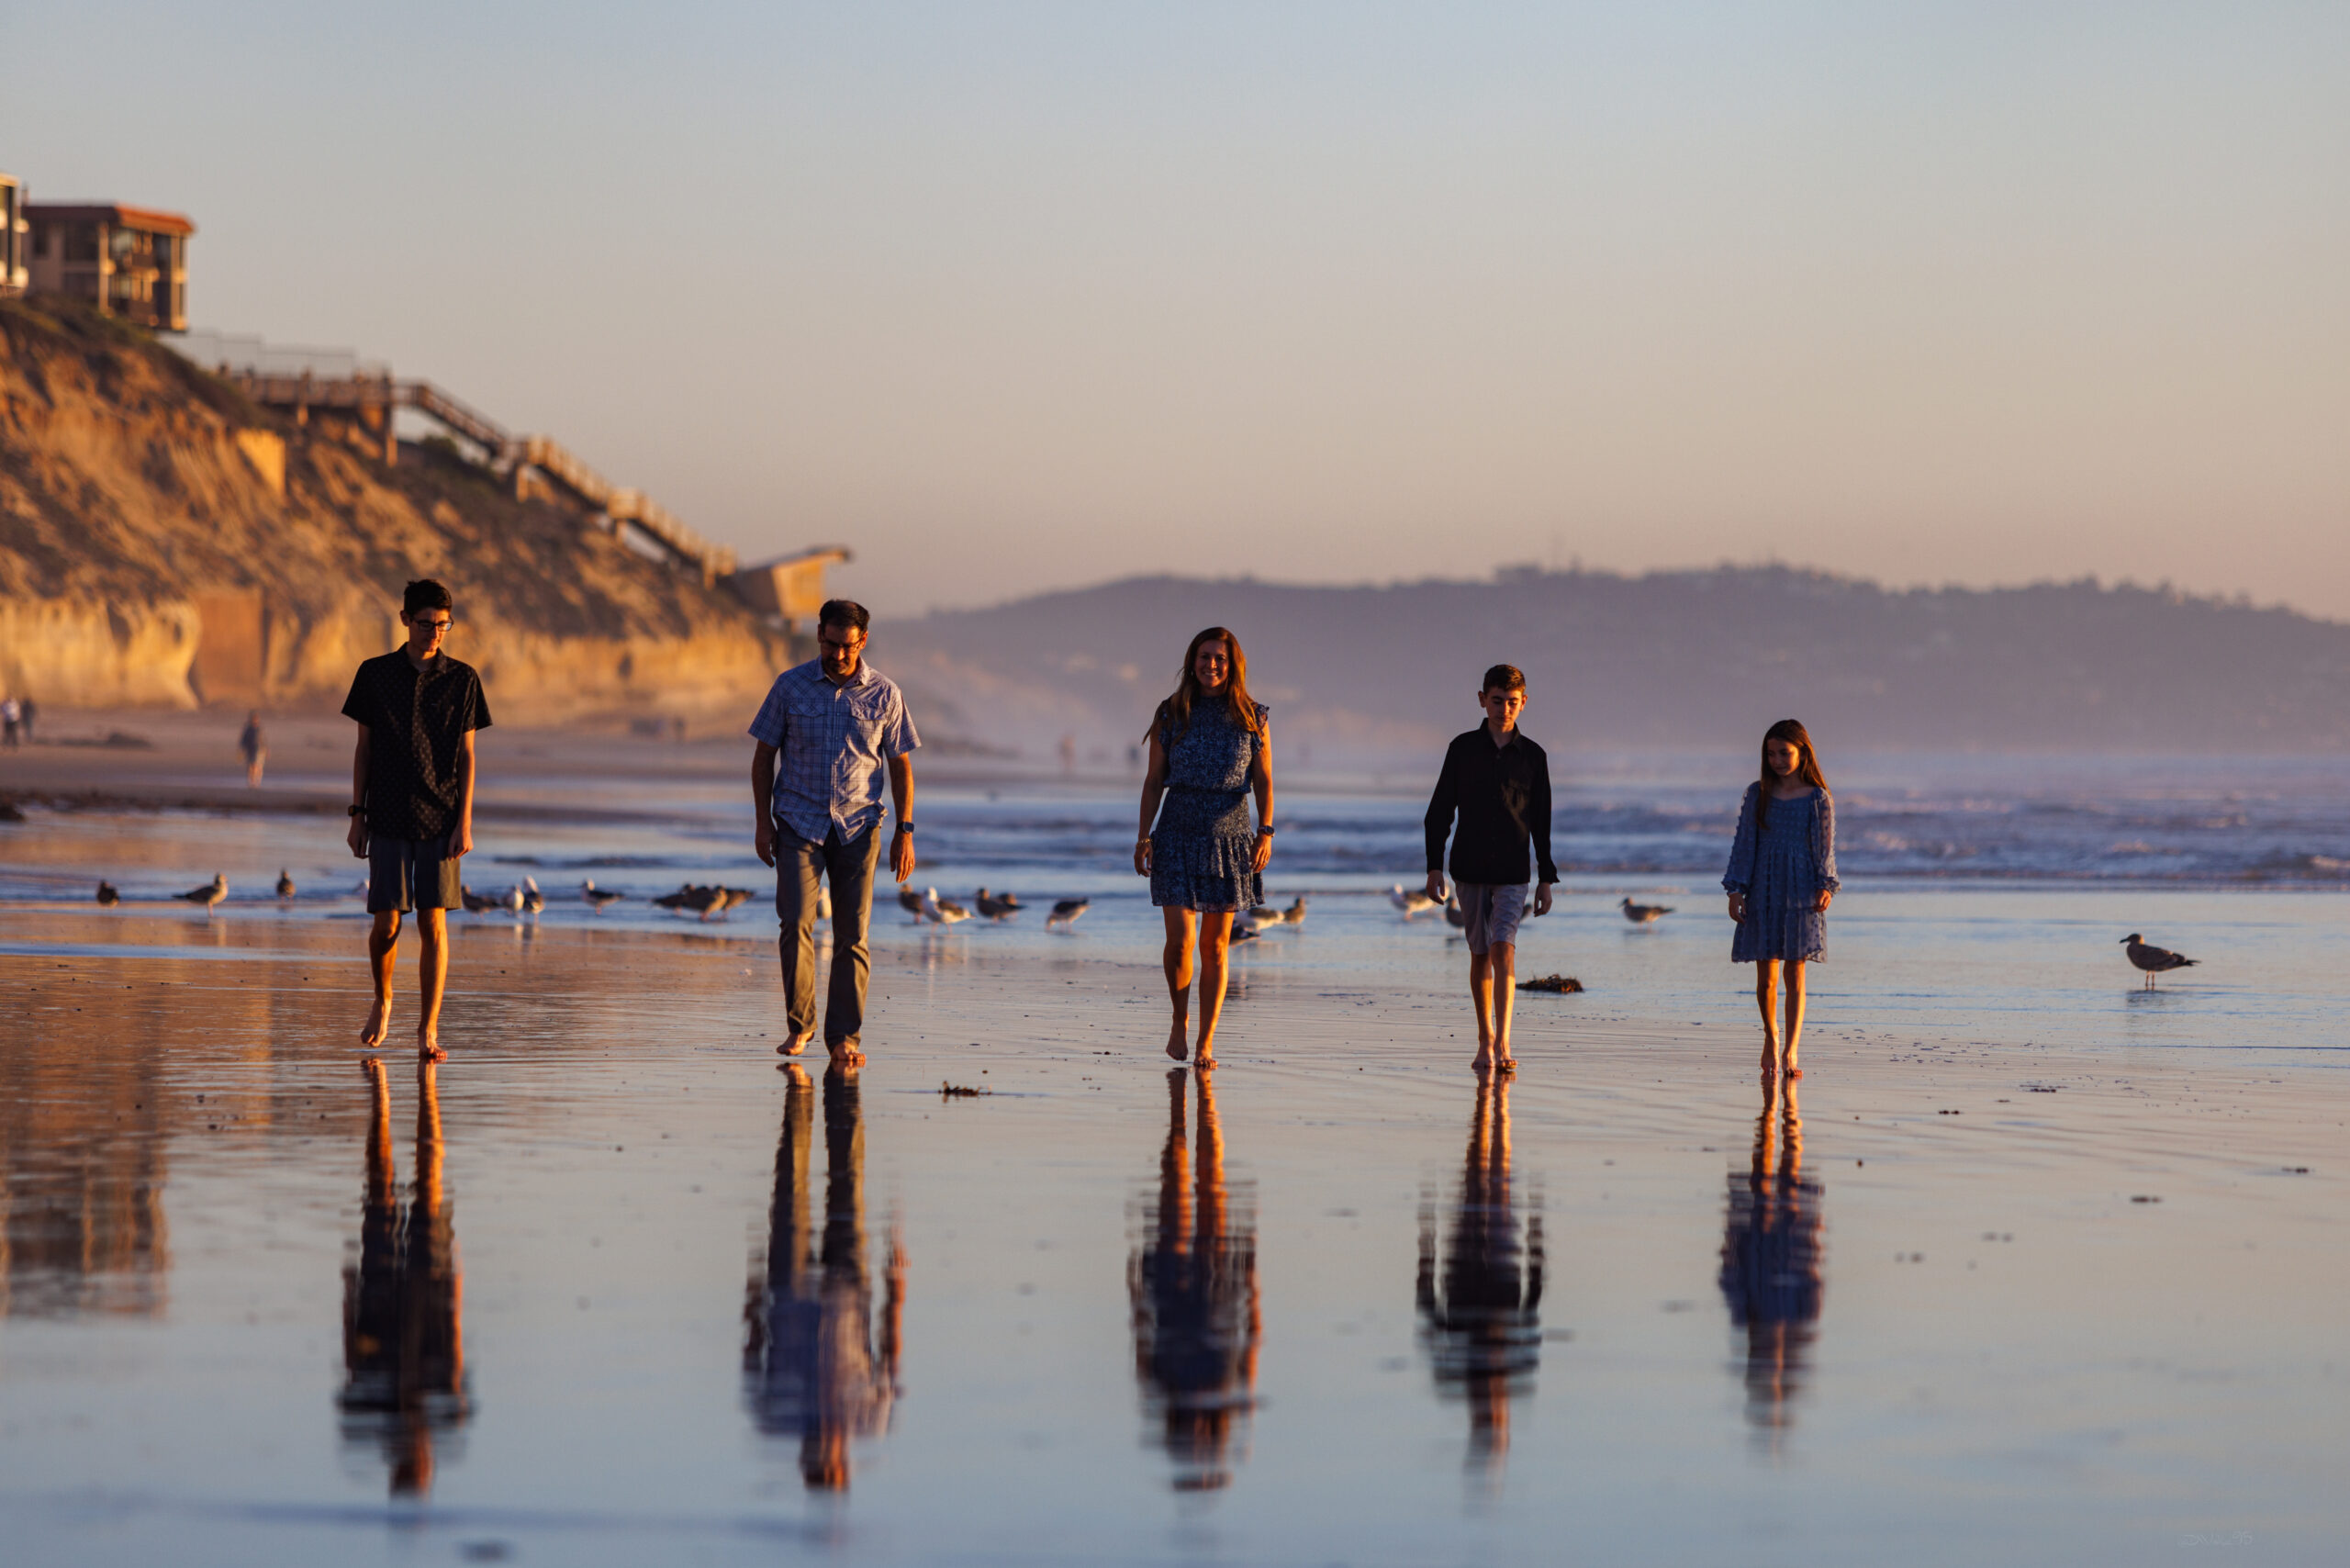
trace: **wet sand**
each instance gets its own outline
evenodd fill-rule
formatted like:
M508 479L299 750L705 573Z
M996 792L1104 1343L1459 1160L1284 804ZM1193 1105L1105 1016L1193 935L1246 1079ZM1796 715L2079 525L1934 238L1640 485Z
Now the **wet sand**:
M1163 993L1146 963L990 950L946 933L877 953L867 1068L852 1078L778 1070L772 948L746 935L471 926L456 936L445 1063L427 1086L391 1051L379 1103L355 1047L367 976L349 924L10 911L0 942L8 1291L0 1349L0 1521L30 1562L229 1562L769 1560L810 1550L869 1562L1435 1562L1506 1554L1641 1562L2132 1562L2196 1547L2287 1562L2330 1561L2350 1527L2335 1472L2349 1432L2338 1329L2350 1272L2341 1164L2350 1103L2339 1072L2190 1049L2079 1051L1817 1030L1793 1105L1759 1089L1746 1036L1576 1019L1580 997L1520 999L1519 1077L1499 1093L1469 1073L1465 998L1267 969L1233 1001L1210 1092L1161 1058Z

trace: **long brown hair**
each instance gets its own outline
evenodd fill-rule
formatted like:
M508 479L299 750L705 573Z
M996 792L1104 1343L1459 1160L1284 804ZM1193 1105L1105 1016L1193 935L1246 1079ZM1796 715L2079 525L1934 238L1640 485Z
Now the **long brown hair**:
M1774 741L1788 743L1799 748L1795 776L1826 794L1828 787L1810 737L1803 723L1792 719L1784 719L1771 725L1762 739L1756 817L1757 829L1764 826L1775 780L1769 760L1769 746Z
M1227 628L1214 626L1198 633L1188 645L1176 690L1158 708L1146 738L1158 732L1163 722L1170 724L1179 734L1187 724L1195 703L1209 694L1199 684L1195 670L1197 654L1203 644L1220 639L1227 645L1229 672L1223 697L1234 722L1252 734L1262 734L1255 705L1246 687L1246 657L1237 638Z

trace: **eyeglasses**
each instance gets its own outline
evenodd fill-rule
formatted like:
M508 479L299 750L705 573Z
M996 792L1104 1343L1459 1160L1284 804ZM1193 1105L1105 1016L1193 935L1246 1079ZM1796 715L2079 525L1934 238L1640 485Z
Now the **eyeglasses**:
M418 629L439 632L444 632L452 626L453 621L448 617L436 620L413 620L410 624Z
M867 638L861 635L850 640L838 640L819 635L820 644L828 651L844 654L855 652L862 646Z

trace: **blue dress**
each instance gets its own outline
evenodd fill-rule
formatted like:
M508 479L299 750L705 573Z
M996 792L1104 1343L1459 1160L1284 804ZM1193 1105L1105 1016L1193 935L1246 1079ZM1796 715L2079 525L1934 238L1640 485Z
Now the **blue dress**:
M1723 887L1746 898L1746 919L1736 927L1731 952L1734 963L1767 959L1811 961L1824 958L1825 915L1816 908L1818 892L1841 888L1836 873L1832 798L1823 790L1796 800L1772 800L1764 825L1758 830L1755 822L1761 789L1759 783L1748 786Z
M1158 736L1166 754L1166 793L1151 834L1151 890L1153 905L1222 912L1245 910L1263 903L1261 877L1252 868L1256 834L1247 805L1250 774L1261 739L1234 721L1221 699L1197 703L1180 733L1162 709ZM1259 727L1266 723L1270 709L1260 703L1254 707Z

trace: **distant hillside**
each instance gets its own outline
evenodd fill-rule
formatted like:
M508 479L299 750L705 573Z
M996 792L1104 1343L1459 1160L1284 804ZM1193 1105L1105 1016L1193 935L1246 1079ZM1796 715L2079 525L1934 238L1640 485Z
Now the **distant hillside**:
M643 557L577 515L543 502L520 502L453 451L405 445L396 465L326 418L303 426L249 405L228 386L131 330L62 300L0 300L0 689L32 693L50 706L231 701L314 707L340 702L356 661L392 646L399 588L412 577L441 577L459 600L451 651L482 667L497 713L509 722L721 713L737 726L789 656L782 639L726 593Z
M1189 636L1207 624L1228 624L1244 642L1258 694L1276 706L1279 744L1308 748L1316 766L1377 766L1428 748L1477 721L1472 695L1483 668L1498 660L1521 665L1534 689L1528 733L1581 745L1673 746L1754 744L1771 720L1799 717L1830 746L2310 752L2350 747L2350 627L2279 610L2088 582L2008 589L1897 591L1808 570L1767 567L1621 575L1517 570L1488 582L1432 581L1355 589L1152 577L876 627L876 664L957 700L966 724L1048 757L1061 734L1074 734L1088 756L1121 756L1172 682Z

